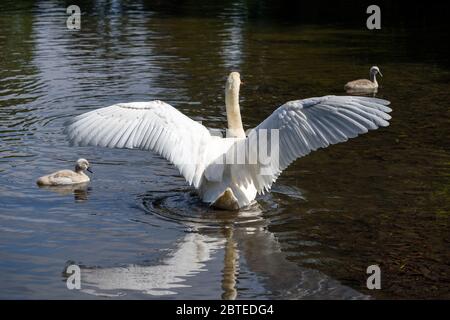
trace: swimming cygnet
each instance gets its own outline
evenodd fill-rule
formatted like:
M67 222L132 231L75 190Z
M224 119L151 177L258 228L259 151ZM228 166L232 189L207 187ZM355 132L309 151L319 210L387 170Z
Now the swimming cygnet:
M61 170L45 176L40 177L37 181L38 186L60 186L76 184L85 183L90 181L90 177L83 172L86 170L92 173L89 162L85 159L82 158L77 160L75 168L75 171L69 170Z
M378 73L382 76L380 69L376 66L372 66L370 69L370 80L366 79L360 79L349 82L345 85L344 89L347 91L366 91L370 92L377 91L378 87L378 83L376 77Z

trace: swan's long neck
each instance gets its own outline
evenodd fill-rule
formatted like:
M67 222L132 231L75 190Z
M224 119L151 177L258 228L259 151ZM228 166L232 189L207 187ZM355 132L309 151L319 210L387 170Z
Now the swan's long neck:
M228 86L227 84L225 91L225 98L226 110L227 114L228 126L227 137L246 138L245 133L243 129L243 125L242 123L239 102L239 88L235 88L234 86Z
M371 72L373 73L370 73L370 80L376 85L378 85L376 77L376 73L375 72Z
M83 170L80 166L76 165L75 168L75 172L78 174L86 176L86 174L84 172L84 168Z

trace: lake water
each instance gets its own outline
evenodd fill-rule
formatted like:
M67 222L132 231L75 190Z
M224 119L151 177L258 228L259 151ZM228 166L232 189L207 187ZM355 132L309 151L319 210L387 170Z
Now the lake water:
M248 18L247 1L229 1L227 6L193 10L150 7L143 2L84 2L81 31L69 31L66 27L65 1L1 1L0 12L0 298L60 298L69 299L114 298L273 299L368 298L450 298L450 133L448 52L440 46L430 47L431 39L445 39L446 31L396 28L368 31L363 17L361 26L296 23L274 18ZM226 127L223 90L227 73L238 69L245 84L241 90L242 117L246 129L256 126L281 104L289 100L331 94L344 95L343 86L349 80L367 76L370 65L379 65L384 76L378 96L392 101L392 125L299 159L282 174L270 194L259 197L256 205L238 212L215 211L205 206L169 163L150 152L70 146L63 132L65 121L80 113L121 102L163 100L210 128ZM94 173L88 190L49 190L36 187L35 178L61 168L71 168L80 156L91 161ZM82 290L67 290L65 270L70 263L81 266ZM366 267L378 263L382 273L382 290L366 289Z

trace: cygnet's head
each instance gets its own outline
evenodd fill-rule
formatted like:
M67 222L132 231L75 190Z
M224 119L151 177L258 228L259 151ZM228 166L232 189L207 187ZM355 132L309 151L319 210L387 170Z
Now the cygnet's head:
M380 74L381 78L383 76L380 70L377 66L372 66L370 69L370 75L375 75Z
M232 90L239 91L239 90L241 83L240 74L237 72L231 72L228 77L226 84L226 89L228 90Z
M90 165L88 161L85 159L81 158L77 160L75 168L75 171L86 171L86 170L92 173L91 168L90 170Z

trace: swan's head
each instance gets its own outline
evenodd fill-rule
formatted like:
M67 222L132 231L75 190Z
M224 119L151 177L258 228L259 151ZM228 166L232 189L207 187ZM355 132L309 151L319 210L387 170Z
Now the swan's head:
M370 69L370 75L374 75L374 76L378 74L380 74L381 78L382 76L382 74L380 70L377 66L372 66Z
M235 91L239 92L239 90L241 83L240 74L237 72L231 72L228 77L226 84L226 89L231 91Z
M92 173L91 168L90 170L90 165L88 161L85 159L81 158L77 160L75 168L75 171L86 171L86 170Z

